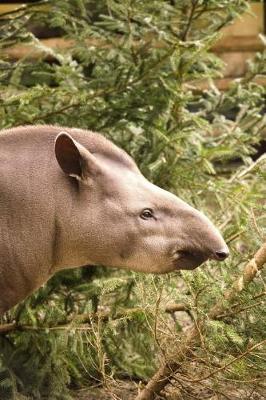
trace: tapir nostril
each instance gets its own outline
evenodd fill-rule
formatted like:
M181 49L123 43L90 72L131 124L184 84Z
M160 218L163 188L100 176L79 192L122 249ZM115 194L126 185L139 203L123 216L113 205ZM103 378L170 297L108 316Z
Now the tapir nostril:
M226 259L229 255L229 252L225 250L220 250L222 251L216 251L215 253L215 257L217 260L221 260L222 261Z

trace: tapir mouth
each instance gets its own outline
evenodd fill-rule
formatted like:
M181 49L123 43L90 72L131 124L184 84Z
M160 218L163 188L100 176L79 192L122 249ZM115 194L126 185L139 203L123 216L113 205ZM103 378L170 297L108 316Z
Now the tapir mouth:
M196 268L206 261L209 257L205 254L195 251L181 250L183 251L177 251L174 256L174 261L175 269L178 270L192 270Z

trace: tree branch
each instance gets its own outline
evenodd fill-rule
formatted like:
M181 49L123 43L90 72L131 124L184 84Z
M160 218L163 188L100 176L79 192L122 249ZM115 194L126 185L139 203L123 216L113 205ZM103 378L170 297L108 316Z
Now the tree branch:
M15 322L0 325L0 335L10 333L16 331L30 331L28 330L37 331L41 331L45 330L49 331L56 330L66 330L75 329L80 330L89 329L87 323L91 324L92 322L99 321L106 322L111 319L112 320L116 320L124 318L129 318L133 315L138 312L144 312L142 308L137 307L135 308L131 308L118 312L114 314L108 311L101 311L96 313L80 314L72 316L68 318L64 321L55 326L37 326L22 324Z
M184 359L189 355L191 355L191 351L195 345L200 342L199 326L203 325L203 321L198 321L196 326L195 324L191 327L179 348L175 357L175 361L164 362L145 387L137 396L134 400L153 400L169 382L172 375L176 373L180 367ZM255 277L258 271L261 270L266 262L266 243L264 243L251 260L247 263L241 276L235 280L230 289L227 290L224 294L224 299L231 301L235 299L240 292L242 292ZM215 305L211 309L208 315L208 319L217 319L226 309L226 308L220 298ZM244 357L245 353L243 353L232 361L236 361L240 358ZM259 343L254 346L258 346L262 343Z
M193 19L193 18L196 8L198 1L199 0L192 0L191 8L187 23L186 27L185 27L184 31L181 36L182 41L186 41L188 33L189 33Z

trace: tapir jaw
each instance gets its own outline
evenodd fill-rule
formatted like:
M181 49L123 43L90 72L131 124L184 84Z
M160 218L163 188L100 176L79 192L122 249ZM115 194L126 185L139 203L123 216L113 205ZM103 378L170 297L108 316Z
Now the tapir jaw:
M224 242L224 246L218 251L210 252L212 251L207 251L189 250L178 250L174 253L173 260L174 265L176 270L192 270L196 268L205 262L210 259L221 261L225 260L229 256L229 252L228 248Z
M177 251L174 255L173 260L174 258L173 263L176 271L177 270L192 270L196 268L208 260L209 257L205 254L199 252L193 251Z

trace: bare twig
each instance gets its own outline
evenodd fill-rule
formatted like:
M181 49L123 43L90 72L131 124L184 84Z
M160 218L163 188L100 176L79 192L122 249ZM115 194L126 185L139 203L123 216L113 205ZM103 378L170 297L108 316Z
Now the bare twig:
M183 311L188 311L189 309L190 308L186 305L182 303L169 303L165 308L165 312L170 314L173 313Z
M17 325L14 321L13 323L9 323L0 325L0 334L4 334L14 330L16 329Z
M266 154L262 154L258 159L251 164L245 169L241 171L236 173L236 174L231 177L230 182L230 183L238 179L238 180L243 178L243 177L251 172L254 168L258 167L259 164L266 161Z
M231 288L225 291L224 295L224 299L228 301L232 301L236 298L239 293L243 291L248 284L254 279L258 272L258 271L262 269L266 261L266 243L264 243L254 256L246 265L243 272L240 277L235 280ZM216 318L226 310L221 300L215 304L212 308L209 314L209 318L214 319L218 319Z
M198 4L198 0L192 0L192 2L190 12L186 26L183 33L182 32L181 39L184 41L186 41L188 35L193 21L193 19L197 4Z
M198 326L193 325L187 333L175 356L175 361L164 362L145 387L137 396L135 400L153 400L169 382L170 378L177 372L184 359L189 355L191 356L191 351L195 345L200 342L199 325L203 324L204 321L198 322ZM235 299L239 293L243 291L247 286L255 277L258 271L261 270L266 262L266 243L264 243L251 260L246 265L242 274L224 294L224 299L231 301ZM216 318L226 310L221 299L214 305L211 309L208 315L208 319L218 319ZM235 358L232 362L244 357L249 350L249 352L262 345L266 341L257 344L250 348L244 353ZM225 369L227 365L220 367Z
M226 312L222 314L217 316L216 319L222 319L227 318L231 316L235 316L235 315L244 311L249 310L260 305L265 303L265 300L263 300L258 302L257 302L245 307L240 308L231 312Z
M266 339L262 341L258 343L257 343L251 347L248 347L247 350L242 353L228 362L222 366L216 369L215 369L207 375L197 379L191 379L183 378L187 381L194 383L209 379L211 377L224 370L237 361L238 361L246 356L246 355L251 353L251 352L259 347L260 347L266 343Z

